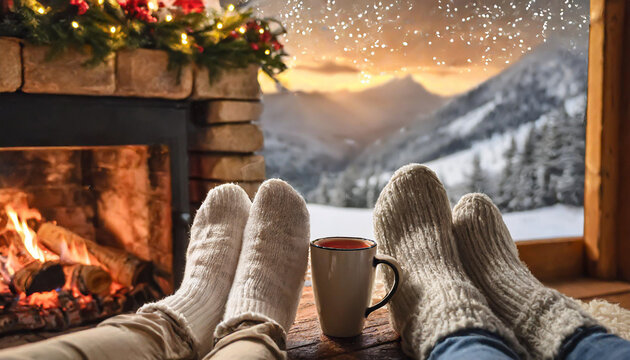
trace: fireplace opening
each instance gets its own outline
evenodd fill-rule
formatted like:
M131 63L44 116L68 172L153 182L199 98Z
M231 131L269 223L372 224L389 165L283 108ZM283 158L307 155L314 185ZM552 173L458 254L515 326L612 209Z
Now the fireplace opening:
M168 147L163 145L125 145L119 146L45 147L22 147L0 148L0 277L0 336L24 330L59 330L95 322L117 314L134 310L146 302L159 298L173 291L173 246L170 156Z

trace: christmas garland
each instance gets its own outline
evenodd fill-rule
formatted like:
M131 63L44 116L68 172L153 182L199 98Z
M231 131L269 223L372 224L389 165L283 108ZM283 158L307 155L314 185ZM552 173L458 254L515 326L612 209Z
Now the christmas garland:
M257 64L272 78L287 68L282 59L287 55L277 37L287 32L279 22L268 18L261 19L254 17L251 10L236 9L232 4L220 11L205 8L201 0L177 0L170 8L155 0L7 0L0 16L0 36L18 37L33 45L50 45L49 60L70 47L81 52L90 51L91 57L86 66L97 65L105 61L117 50L142 48L164 50L169 54L169 69L180 71L183 65L194 63L207 68L211 80L223 69L245 67L250 64Z

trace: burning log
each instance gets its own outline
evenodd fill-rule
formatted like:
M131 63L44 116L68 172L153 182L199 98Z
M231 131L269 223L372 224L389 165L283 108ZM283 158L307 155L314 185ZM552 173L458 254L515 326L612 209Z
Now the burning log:
M76 287L82 294L87 295L91 294L104 295L108 293L112 282L112 279L109 273L98 266L78 264L64 266L64 271L68 280L72 287Z
M85 247L89 253L95 257L110 273L113 279L120 284L127 286L131 286L136 285L142 282L148 282L151 277L151 272L150 263L142 260L131 254L123 250L113 248L100 245L93 241L84 238L62 227L47 222L42 224L39 228L37 232L38 239L48 248L57 254L61 254L69 245L76 247Z
M12 281L13 287L19 292L23 292L27 295L30 295L36 292L41 292L50 291L63 286L65 282L65 277L63 269L59 262L51 261L43 262L34 261L17 271L14 275Z
M0 336L10 333L27 330L42 330L59 331L74 326L103 319L127 311L134 311L145 302L155 300L159 295L157 291L149 285L141 284L131 290L124 288L113 294L109 294L103 297L89 297L83 300L74 298L70 292L63 290L57 293L59 305L54 307L41 307L24 305L17 303L4 311L0 312Z

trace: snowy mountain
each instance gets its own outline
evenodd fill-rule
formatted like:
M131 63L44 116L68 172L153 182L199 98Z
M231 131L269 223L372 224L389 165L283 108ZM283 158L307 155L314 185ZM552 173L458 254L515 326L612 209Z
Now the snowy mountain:
M388 136L378 139L361 153L342 172L322 175L318 187L308 194L308 200L340 206L370 207L394 170L403 165L412 162L425 163L436 171L447 187L453 200L468 191L483 191L502 199L503 210L524 210L563 202L579 206L583 184L583 135L587 77L587 62L584 52L565 50L550 45L540 48L503 72L472 90L451 100L433 114L419 113L414 120ZM506 184L527 190L508 189Z
M380 137L395 131L415 120L416 114L427 114L437 109L444 101L442 97L432 94L410 77L392 80L382 85L360 92L309 93L297 92L287 92L265 95L261 123L265 136L265 148L263 152L266 158L268 177L280 177L293 183L304 193L313 189L319 182L321 173L335 173L340 171L367 146Z

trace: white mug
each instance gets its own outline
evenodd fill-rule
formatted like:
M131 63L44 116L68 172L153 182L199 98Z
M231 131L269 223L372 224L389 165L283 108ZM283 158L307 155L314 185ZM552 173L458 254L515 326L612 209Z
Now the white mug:
M377 244L372 240L350 237L330 237L315 240L311 242L311 266L313 287L317 309L321 327L324 334L333 337L350 337L358 335L362 332L366 318L372 312L385 305L395 293L399 284L401 271L399 265L395 259L389 256L376 254ZM375 270L378 263L387 265L394 271L395 279L392 288L384 298L374 306L370 306L375 275Z

